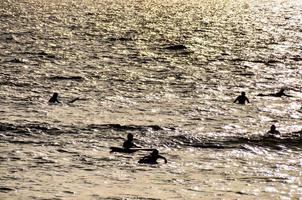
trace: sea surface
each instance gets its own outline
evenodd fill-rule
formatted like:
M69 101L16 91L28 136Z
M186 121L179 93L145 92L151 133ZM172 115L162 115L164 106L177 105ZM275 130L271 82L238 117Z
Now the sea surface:
M157 200L244 199L259 199L302 200L302 0L0 0L0 200L94 200L109 199L113 200L136 199ZM166 165L161 159L157 165L138 164L138 160L150 152L142 151L131 154L110 153L110 146L121 146L128 133L134 134L135 143L146 148L156 148L169 161ZM243 90L250 100L250 104L242 105L232 103ZM257 94L277 93L282 88L286 88L285 92L294 97L261 97ZM52 105L47 102L54 92L58 92L61 104ZM266 134L273 123L282 134L272 137ZM80 98L75 102L69 103L73 98Z

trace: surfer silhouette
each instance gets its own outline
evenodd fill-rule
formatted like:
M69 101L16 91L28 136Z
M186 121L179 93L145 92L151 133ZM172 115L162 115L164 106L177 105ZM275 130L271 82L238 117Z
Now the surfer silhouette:
M61 103L58 99L58 93L54 92L56 93L53 93L53 96L49 99L49 103Z
M276 93L266 94L259 94L256 96L265 96L280 97L284 96L289 97L293 97L293 96L285 94L284 91L286 90L283 88L281 89L280 90L280 91Z
M124 142L122 146L123 147L110 147L111 150L110 153L118 152L121 153L133 153L139 151L152 151L155 149L147 148L143 148L140 146L136 145L133 141L133 134L129 133L127 136L127 138Z
M133 140L133 134L129 133L127 136L127 140L123 143L123 148L127 149L134 148L139 148L141 147L137 145L133 142L134 138Z
M280 133L277 129L276 131L276 126L275 125L271 125L270 129L267 133L267 134L274 135L280 135Z
M245 104L245 102L246 102L250 103L248 98L245 96L245 92L241 92L241 95L240 95L235 99L234 103L236 103L238 101L239 104Z
M139 160L138 163L145 164L158 164L157 161L157 159L163 159L165 163L167 163L167 159L164 157L160 155L159 156L159 151L155 149L156 150L153 150L151 154L144 157Z
M63 103L59 101L58 98L59 95L56 91L54 94L53 92L53 96L49 99L49 101L47 102L55 104L56 103ZM69 104L73 103L78 100L83 100L78 97L76 98L75 98L67 102Z

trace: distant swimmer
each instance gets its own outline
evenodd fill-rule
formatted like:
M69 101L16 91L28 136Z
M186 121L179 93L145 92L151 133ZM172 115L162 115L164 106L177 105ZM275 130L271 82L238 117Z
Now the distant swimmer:
M276 127L277 126L273 125L269 128L271 129L267 132L267 134L274 135L280 135L280 133L277 129L276 131Z
M133 140L133 134L129 133L127 136L127 140L123 143L123 148L127 149L134 148L139 148L141 147L137 145L133 142L134 138Z
M285 94L284 91L286 90L283 88L281 89L280 90L280 91L276 93L266 94L259 94L256 96L265 96L280 97L284 96L289 97L293 97L293 96Z
M245 104L245 102L246 102L250 103L248 98L245 96L245 92L241 92L241 95L240 95L235 99L234 103L236 103L238 101L239 104Z
M53 93L53 96L49 99L49 103L61 103L58 99L58 93L54 92L56 93Z
M167 163L167 159L164 157L160 155L159 154L158 150L154 149L156 150L153 150L151 154L142 158L138 161L138 163L145 164L158 164L157 161L157 159L163 159L165 163Z

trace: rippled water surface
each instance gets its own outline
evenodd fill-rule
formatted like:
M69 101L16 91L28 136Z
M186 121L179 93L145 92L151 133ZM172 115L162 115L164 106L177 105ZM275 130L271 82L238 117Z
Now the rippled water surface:
M181 0L0 0L0 198L5 200L26 199L231 199L302 199L302 109L302 4L300 0ZM146 153L142 151L132 154L109 153L109 146L120 146L128 133L133 133L137 144L147 148L157 148L168 160L167 165L160 161L158 165L150 166L136 163ZM294 97L262 97L256 95L276 92L285 87L287 93ZM251 104L243 105L233 104L234 100L242 91L246 92ZM270 137L265 135L272 123L277 126L282 136ZM49 106L48 101L53 92L58 92L62 104ZM66 103L77 97L81 98L73 103Z

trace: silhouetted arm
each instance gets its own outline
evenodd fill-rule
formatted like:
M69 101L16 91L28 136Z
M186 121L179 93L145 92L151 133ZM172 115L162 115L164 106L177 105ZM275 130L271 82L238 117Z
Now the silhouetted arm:
M251 102L249 100L246 96L246 100L249 104Z
M141 148L142 147L138 145L134 143L133 142L133 147L137 148Z
M233 103L236 103L238 101L239 97L237 97L234 101Z
M160 155L158 155L158 158L160 158L164 160L165 162L166 163L167 163L167 159L164 157Z
M131 142L127 140L123 143L123 147L125 148L129 148L127 149L132 148L141 148L141 147L137 145L133 142Z

